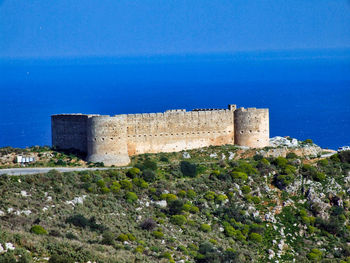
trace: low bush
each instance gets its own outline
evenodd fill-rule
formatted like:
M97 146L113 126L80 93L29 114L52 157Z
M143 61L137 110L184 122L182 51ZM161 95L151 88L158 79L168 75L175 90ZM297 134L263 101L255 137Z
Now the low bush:
M140 173L140 169L135 167L132 168L131 168L127 171L126 175L130 178L134 178L138 176Z
M181 161L180 164L180 169L183 175L183 176L188 177L196 177L197 173L197 169L196 165L186 161Z
M112 232L108 231L105 231L102 236L102 244L109 245L114 245L114 242L115 236Z
M136 193L132 192L127 192L125 196L125 197L127 201L127 202L132 203L138 200L138 195L137 197Z
M157 223L151 218L147 218L149 219L146 219L142 222L140 226L141 226L141 228L145 230L149 230L149 231L154 229L157 225Z
M185 216L181 215L173 215L170 220L172 223L177 225L181 226L186 223L187 220Z
M249 239L250 240L254 242L261 243L263 239L261 235L257 233L253 233L255 232L251 233L250 232Z
M164 236L163 232L159 231L153 231L152 234L155 238L160 239L164 237Z
M129 239L129 238L127 234L120 234L117 238L117 240L122 242L130 240Z
M133 186L131 181L126 179L123 180L122 181L121 179L120 184L122 188L127 190L131 190Z
M245 181L248 179L248 175L246 173L242 172L233 171L232 173L231 171L231 177L236 180Z
M42 226L38 225L35 225L31 227L30 232L31 232L37 235L47 235L48 233Z
M210 232L211 230L211 226L208 224L201 224L200 229L201 231L206 232Z

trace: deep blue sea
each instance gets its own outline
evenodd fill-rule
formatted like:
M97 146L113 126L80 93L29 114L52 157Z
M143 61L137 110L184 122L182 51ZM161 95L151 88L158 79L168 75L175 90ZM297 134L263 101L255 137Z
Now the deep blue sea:
M24 147L34 145L51 145L50 115L60 113L88 113L111 114L154 112L162 112L168 109L219 108L226 108L228 104L236 104L240 107L265 107L270 109L270 136L289 136L303 140L309 138L321 146L333 149L350 144L350 57L324 57L282 56L274 54L273 56L226 56L222 55L212 56L182 56L127 58L59 59L29 60L0 60L0 146Z

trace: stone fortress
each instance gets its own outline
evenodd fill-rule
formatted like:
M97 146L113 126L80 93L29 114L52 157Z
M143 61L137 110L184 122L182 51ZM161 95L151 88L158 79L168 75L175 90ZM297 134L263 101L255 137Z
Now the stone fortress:
M106 166L114 165L118 166L127 165L130 161L129 156L146 153L174 152L214 145L234 144L256 148L264 147L269 145L269 109L243 108L236 108L236 105L230 104L227 109L195 109L191 111L181 110L169 110L163 113L125 114L112 116L106 115L60 114L51 116L52 136L52 145L58 149L66 150L71 149L79 150L87 155L87 161L96 162L103 162Z

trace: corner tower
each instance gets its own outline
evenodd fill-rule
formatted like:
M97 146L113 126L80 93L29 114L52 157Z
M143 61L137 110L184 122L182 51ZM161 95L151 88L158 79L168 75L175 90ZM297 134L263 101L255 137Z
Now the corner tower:
M119 166L126 165L130 163L130 159L128 154L127 143L127 132L126 115L119 115L114 117L106 116L94 116L88 119L87 124L87 161L96 162L103 162L106 166L114 165Z
M234 138L235 144L242 146L246 146L256 148L261 148L269 145L269 109L243 108L237 108L234 113L234 123L235 131Z

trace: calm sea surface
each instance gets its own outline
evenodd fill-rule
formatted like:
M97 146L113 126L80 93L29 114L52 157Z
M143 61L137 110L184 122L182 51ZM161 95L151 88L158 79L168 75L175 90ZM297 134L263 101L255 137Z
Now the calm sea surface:
M0 61L0 146L24 147L34 145L51 145L50 115L60 113L88 113L111 114L154 112L161 112L168 109L217 108L226 108L228 104L236 104L240 107L265 107L270 109L270 126L271 136L291 136L302 140L311 138L322 147L335 148L345 145L350 145L350 60L341 58L333 59L279 59L229 58L215 57L198 57L190 59L184 57L176 58L113 60L94 59L57 61Z

